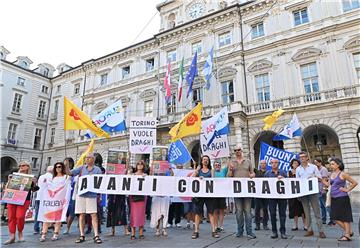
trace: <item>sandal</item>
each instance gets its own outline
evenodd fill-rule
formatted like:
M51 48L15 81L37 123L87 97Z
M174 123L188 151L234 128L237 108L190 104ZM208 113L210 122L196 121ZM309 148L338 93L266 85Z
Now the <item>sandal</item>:
M15 243L15 239L10 239L3 243L4 245L8 245L14 243Z
M135 240L136 238L136 236L135 235L131 235L131 240Z
M157 237L161 236L160 235L160 231L161 230L157 229L155 235Z
M140 235L139 238L140 239L144 239L146 237L144 235Z
M93 237L94 243L99 244L103 243L102 242L101 238L98 236L95 236L94 239Z
M58 240L59 238L59 233L58 232L54 232L52 237L51 240L54 241Z
M79 236L79 238L75 240L75 243L80 243L85 242L85 236Z
M194 232L191 237L193 238L191 239L195 239L199 238L199 232Z
M220 236L216 231L214 232L212 232L212 237L215 238L219 238Z
M40 242L44 242L46 239L46 234L48 233L43 233L42 231L41 236L39 239Z
M168 234L166 230L164 228L162 231L162 235L166 237L168 236Z
M344 235L343 237L342 235L342 237L337 240L339 241L350 241L352 240L348 237Z

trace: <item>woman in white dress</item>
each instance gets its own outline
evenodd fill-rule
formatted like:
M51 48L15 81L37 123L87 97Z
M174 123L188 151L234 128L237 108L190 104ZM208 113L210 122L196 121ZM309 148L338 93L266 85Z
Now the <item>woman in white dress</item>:
M168 217L170 202L170 198L167 196L153 196L152 199L151 214L151 218L150 227L152 228L156 228L156 231L155 236L159 237L162 233L163 236L167 236L168 234L166 230L167 223L168 221ZM152 167L150 173L151 175L162 176L172 176L174 175L172 170L170 166L169 165L169 170L164 173L161 173L155 172Z

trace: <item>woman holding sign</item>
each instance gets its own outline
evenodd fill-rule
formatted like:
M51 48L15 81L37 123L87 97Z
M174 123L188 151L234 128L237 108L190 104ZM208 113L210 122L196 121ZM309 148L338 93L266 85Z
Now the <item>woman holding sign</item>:
M206 205L207 211L209 215L212 231L212 237L217 238L221 237L220 236L216 231L213 212L214 214L214 199L212 198L206 198L203 197L199 198L193 198L193 202L195 203L195 229L193 234L192 235L192 239L197 239L199 236L199 227L201 216L203 212L204 203ZM193 175L195 177L200 177L200 179L207 178L211 178L212 173L212 169L210 160L210 156L204 155L201 159L201 163L199 167L195 171Z
M130 218L131 234L131 238L132 240L136 239L136 228L139 228L139 239L144 239L143 230L143 229L145 222L146 200L147 197L142 195L131 195L130 197L129 195L130 209ZM144 176L146 175L144 171L145 169L145 163L142 159L136 164L135 173L132 175L140 176Z
M26 212L29 207L30 203L31 193L32 191L36 191L40 188L36 186L34 182L35 178L34 177L31 183L31 187L27 194L26 199L23 205L18 205L7 203L8 211L8 225L10 236L9 240L8 240L3 244L7 245L15 242L15 238L16 228L18 229L19 242L24 242L23 233ZM19 168L18 173L27 174L31 174L31 168L30 163L26 161L19 162ZM9 175L9 182L12 177L12 175ZM8 185L7 183L6 189Z
M65 200L64 202L69 202L70 198L70 190L67 195L66 191L67 186L71 183L70 178L66 173L67 170L65 164L62 162L57 162L53 168L53 176L51 181L46 181L45 184L47 184L47 191L42 193L45 194L40 198L45 197L40 200L40 207L39 214L40 212L39 220L43 221L43 224L41 236L38 241L43 242L46 240L46 235L48 231L49 224L55 223L55 227L53 235L51 239L53 241L58 240L62 221L66 220L66 215L62 213L67 211L68 204L67 206L66 204L55 210L51 209L47 210L42 204L46 205L45 204L46 200L48 200L48 197L53 200L51 204L51 201L47 201L50 205L56 202L60 201ZM65 198L61 198L61 192L65 189ZM59 199L55 201L53 197L57 196L55 195L59 195ZM65 217L64 220L62 220L63 216Z

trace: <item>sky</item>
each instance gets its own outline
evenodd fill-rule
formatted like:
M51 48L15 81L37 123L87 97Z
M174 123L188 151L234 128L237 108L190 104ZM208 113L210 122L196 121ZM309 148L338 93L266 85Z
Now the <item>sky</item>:
M14 62L17 56L27 56L34 62L31 66L31 70L41 63L48 63L56 67L62 62L74 67L90 59L100 57L151 37L160 30L160 18L155 7L164 0L1 0L0 29L0 44L10 51L7 60ZM141 32L151 19L152 20L145 30Z

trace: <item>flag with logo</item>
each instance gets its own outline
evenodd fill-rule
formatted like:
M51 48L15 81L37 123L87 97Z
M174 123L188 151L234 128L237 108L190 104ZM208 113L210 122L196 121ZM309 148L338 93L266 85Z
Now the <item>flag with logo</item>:
M198 73L197 62L197 51L196 51L191 64L188 71L186 75L186 80L188 83L189 87L187 93L187 97L188 99L189 95L192 91L192 87L194 80Z
M296 116L295 112L290 122L286 125L285 126L283 130L272 139L275 141L283 140L287 140L291 139L296 136L300 136L302 135L302 131L300 125L297 115Z
M105 132L109 133L122 131L126 130L126 127L124 115L124 110L122 106L122 102L123 101L119 100L109 106L99 113L93 120L94 123L98 126L102 128ZM92 133L92 132L88 130L85 136L89 138L92 138L96 136Z
M209 53L204 65L203 70L202 70L206 85L205 83L205 86L208 91L210 88L210 80L212 76L213 64L213 48L212 48Z
M210 118L206 120L202 121L202 133L207 145L210 145L213 141L216 136L227 134L230 132L228 114L227 107L223 107L217 114Z
M180 138L178 140L170 144L168 155L169 162L173 164L185 164L191 160L192 158L188 150Z
M91 140L88 146L87 145L87 149L82 153L80 157L76 163L74 167L77 167L84 164L84 162L86 155L93 152L94 150L94 139L91 139Z
M169 133L171 137L171 142L173 142L183 137L185 137L191 135L199 134L201 131L202 106L202 102L199 102L196 107L195 107L187 114L183 117L179 123L177 123L174 127L173 126L169 132Z
M85 130L89 129L91 131L96 135L99 137L105 137L110 138L110 136L103 130L99 127L82 111L72 102L65 97L64 98L64 130Z
M270 115L265 117L263 120L265 124L263 128L263 130L267 130L271 128L275 123L283 112L285 111L281 109L280 109L276 111L275 111Z
M40 198L39 213L38 220L42 222L54 223L55 222L62 222L66 221L66 215L69 204L71 191L71 180L68 180L68 176L64 176L59 178L53 179L42 184L41 187L44 189Z
M171 98L171 80L170 76L171 64L169 60L168 64L167 69L165 73L164 83L165 93L165 100L168 104L170 102Z
M180 65L179 68L179 72L178 89L178 99L179 103L181 101L182 93L182 88L184 73L184 59L183 57Z

